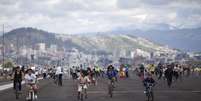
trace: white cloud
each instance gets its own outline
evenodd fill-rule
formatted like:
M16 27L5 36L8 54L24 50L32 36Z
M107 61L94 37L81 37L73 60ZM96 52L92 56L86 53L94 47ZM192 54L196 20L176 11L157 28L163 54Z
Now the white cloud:
M7 30L19 27L25 27L29 26L31 27L35 27L46 30L61 33L80 33L100 31L105 31L110 30L124 26L129 26L133 25L137 28L151 28L156 25L160 24L167 25L171 25L180 28L184 28L201 27L201 0L0 0L0 9L2 9L0 16L0 24L4 24L8 25Z

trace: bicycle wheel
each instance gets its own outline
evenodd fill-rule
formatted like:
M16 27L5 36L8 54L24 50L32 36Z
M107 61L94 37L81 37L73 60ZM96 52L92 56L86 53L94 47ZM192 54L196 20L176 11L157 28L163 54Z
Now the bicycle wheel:
M151 92L148 92L147 95L147 101L150 101L150 96L151 98L150 93Z
M81 99L79 100L83 101L84 99L84 95L85 94L81 93Z
M30 101L34 101L35 96L34 93L35 92L30 92L31 97L30 100Z
M154 101L154 96L153 92L150 93L151 101Z
M108 88L110 97L112 98L113 96L113 86L110 84Z

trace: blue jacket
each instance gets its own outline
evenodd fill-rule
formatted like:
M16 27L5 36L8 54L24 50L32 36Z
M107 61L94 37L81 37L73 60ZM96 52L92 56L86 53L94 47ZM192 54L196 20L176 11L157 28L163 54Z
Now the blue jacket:
M107 71L107 73L108 79L112 79L114 76L115 78L117 74L115 70L111 70L113 71Z

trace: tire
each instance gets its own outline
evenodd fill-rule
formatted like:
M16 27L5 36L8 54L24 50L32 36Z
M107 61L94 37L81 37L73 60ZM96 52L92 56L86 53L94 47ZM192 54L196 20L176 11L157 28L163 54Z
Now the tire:
M30 92L31 97L30 100L31 101L33 101L33 92Z
M154 97L153 92L148 92L147 96L148 100L149 101L154 101Z
M80 100L83 101L84 99L84 94L82 93L81 92L81 96Z
M154 101L154 95L152 91L150 94L151 98L151 101Z
M148 101L150 101L150 96L151 98L150 93L150 91L147 95L148 99Z
M30 96L31 95L30 101L34 101L35 100L35 96L34 92L30 92Z
M108 88L110 97L112 98L113 96L113 86L110 84Z

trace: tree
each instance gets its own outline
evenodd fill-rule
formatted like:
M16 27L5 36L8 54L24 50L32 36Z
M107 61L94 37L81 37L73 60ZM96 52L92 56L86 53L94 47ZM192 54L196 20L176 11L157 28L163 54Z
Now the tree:
M4 68L13 68L14 66L13 62L9 61L7 61L1 66Z

